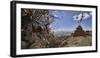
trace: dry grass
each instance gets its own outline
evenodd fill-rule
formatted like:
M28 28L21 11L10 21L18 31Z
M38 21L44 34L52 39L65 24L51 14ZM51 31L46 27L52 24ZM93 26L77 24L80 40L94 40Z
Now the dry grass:
M86 46L91 46L92 44L92 37L90 36L84 36L86 37L82 36L75 37L71 36L70 37L64 36L66 37L54 37L50 38L52 37L48 38L44 38L37 40L28 47L27 49L40 48L51 48L64 47L73 47ZM25 43L24 42L24 44L25 44Z

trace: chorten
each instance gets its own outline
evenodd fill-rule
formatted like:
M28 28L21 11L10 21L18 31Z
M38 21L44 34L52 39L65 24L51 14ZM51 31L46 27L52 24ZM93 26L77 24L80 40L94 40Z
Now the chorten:
M78 20L78 24L79 24L76 29L72 35L75 36L85 36L86 34L86 33L81 26L81 23L84 17L84 15L82 11L80 18L78 17L76 18L81 20Z
M80 25L76 28L76 29L73 34L73 36L86 36L86 33Z

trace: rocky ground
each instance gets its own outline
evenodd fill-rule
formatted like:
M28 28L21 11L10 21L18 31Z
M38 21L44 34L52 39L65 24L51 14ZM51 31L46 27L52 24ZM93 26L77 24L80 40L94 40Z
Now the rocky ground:
M92 44L92 36L78 36L76 37L70 36L68 37L62 37L51 39L49 37L49 40L45 39L42 39L38 40L34 43L29 46L30 47L26 49L40 48L51 48L64 47L74 47L87 46L91 46ZM25 43L24 42L24 44L25 44Z
M77 37L69 37L66 41L69 43L66 45L64 45L69 47L80 46L91 46L92 44L92 37L90 36L79 36Z

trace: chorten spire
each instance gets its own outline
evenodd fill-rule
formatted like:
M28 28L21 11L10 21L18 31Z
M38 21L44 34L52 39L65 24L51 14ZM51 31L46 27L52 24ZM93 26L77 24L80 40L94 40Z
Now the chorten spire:
M79 21L78 22L79 26L80 26L82 21L84 17L83 11L82 13L81 11L81 16Z

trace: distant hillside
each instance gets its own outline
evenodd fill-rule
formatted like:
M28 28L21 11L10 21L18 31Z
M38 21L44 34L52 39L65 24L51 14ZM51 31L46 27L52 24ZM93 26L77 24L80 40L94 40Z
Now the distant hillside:
M56 31L55 33L54 31L54 36L60 37L63 36L68 36L72 35L70 34L74 32L71 31Z

